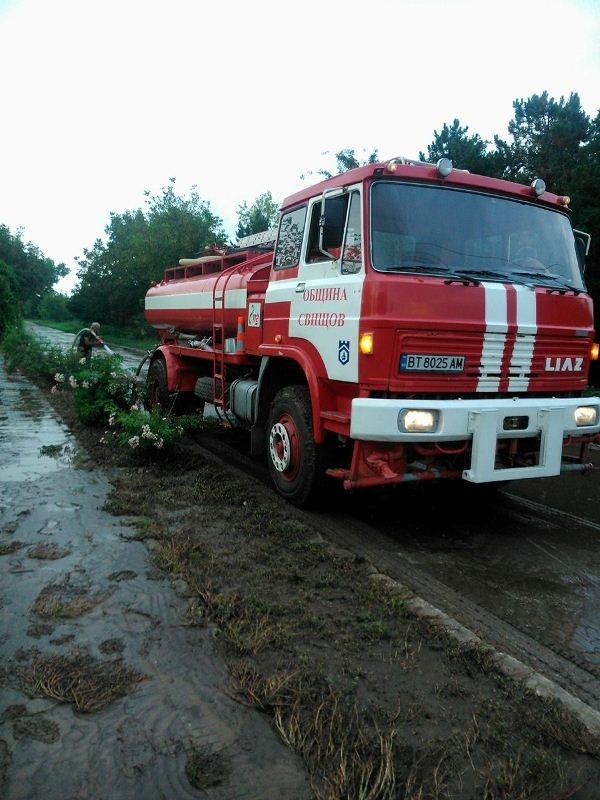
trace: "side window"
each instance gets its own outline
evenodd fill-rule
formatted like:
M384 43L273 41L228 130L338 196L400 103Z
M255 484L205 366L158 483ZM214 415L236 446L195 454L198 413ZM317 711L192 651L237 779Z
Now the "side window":
M321 243L320 238L321 231L319 224L322 213L322 201L316 202L312 208L306 258L308 262L331 260L340 258L349 197L348 194L326 199L325 223L323 229Z
M301 207L286 214L282 217L276 249L274 263L274 269L281 269L293 267L298 265L299 261L306 218L306 207Z
M323 230L323 248L334 258L340 258L349 199L348 193L340 196L326 199L326 218Z
M362 240L361 217L361 203L359 191L353 191L351 194L346 233L342 255L342 261L341 270L342 274L352 274L360 271L362 264Z
M307 244L306 257L306 262L312 262L325 260L327 256L319 250L319 222L321 215L322 203L319 201L314 203L311 210L309 236Z

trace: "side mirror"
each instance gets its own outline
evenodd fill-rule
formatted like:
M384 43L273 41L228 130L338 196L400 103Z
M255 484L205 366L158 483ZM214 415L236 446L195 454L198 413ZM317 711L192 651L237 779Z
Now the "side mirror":
M590 235L582 231L574 230L574 233L576 249L582 273L585 271L585 261L590 249L591 237Z
M577 244L581 243L584 249L584 256L587 256L589 252L591 241L591 237L588 233L578 230L573 231Z

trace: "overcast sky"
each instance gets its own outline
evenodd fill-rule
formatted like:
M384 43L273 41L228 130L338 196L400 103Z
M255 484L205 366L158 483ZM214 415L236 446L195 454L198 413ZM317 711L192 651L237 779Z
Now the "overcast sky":
M238 206L269 190L278 202L301 186L301 174L334 164L324 153L352 147L359 155L377 149L382 159L400 155L417 158L443 126L456 118L473 133L491 141L495 133L506 139L514 101L547 91L557 100L577 91L586 114L594 118L600 109L600 0L300 0L295 3L255 0L0 0L0 222L38 246L44 255L71 268L73 274L55 287L68 293L75 282L76 258L103 236L111 214L144 207L144 190L159 194L173 177L177 194L188 196L193 184L234 241ZM570 187L552 187L566 193Z

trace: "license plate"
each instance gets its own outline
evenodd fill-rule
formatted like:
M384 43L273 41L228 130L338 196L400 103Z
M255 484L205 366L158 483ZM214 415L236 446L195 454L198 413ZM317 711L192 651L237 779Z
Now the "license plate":
M405 371L460 372L464 370L465 364L465 356L455 355L417 354L402 353L400 361L400 370Z

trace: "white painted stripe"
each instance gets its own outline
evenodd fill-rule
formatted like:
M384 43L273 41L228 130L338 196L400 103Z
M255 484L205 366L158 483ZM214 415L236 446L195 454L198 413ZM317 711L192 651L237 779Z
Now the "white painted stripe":
M514 287L517 294L517 317L518 333L535 335L537 333L536 294L534 290L526 286L515 285Z
M483 282L485 294L485 323L486 327L484 335L481 360L481 373L477 388L477 392L492 392L498 390L508 327L508 299L507 288L501 284ZM527 391L529 384L529 378L537 330L536 305L536 294L529 287L513 285L516 295L516 313L517 335L509 366L509 391Z
M213 308L213 292L212 290L203 292L153 295L145 298L145 308L149 310L205 310ZM225 291L225 308L234 309L246 309L247 289L232 289ZM217 291L217 298L222 295L222 291Z
M536 294L534 290L524 286L515 286L517 303L517 336L509 367L509 382L508 387L509 391L526 391L529 386L531 367L537 329L536 304Z
M481 392L491 392L499 390L500 371L506 340L506 333L508 329L507 310L507 291L503 284L495 283L482 283L485 293L485 330L481 358L481 372L476 391Z

